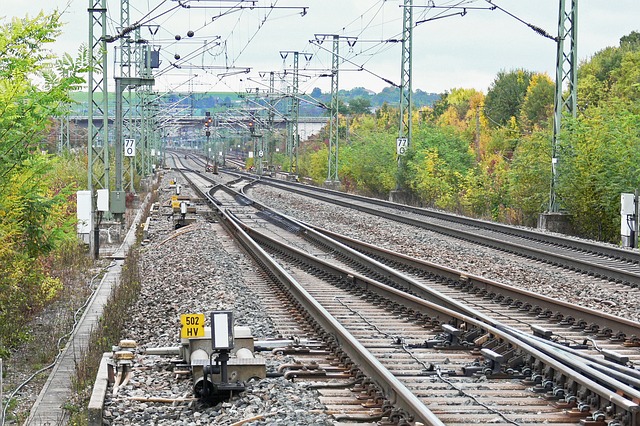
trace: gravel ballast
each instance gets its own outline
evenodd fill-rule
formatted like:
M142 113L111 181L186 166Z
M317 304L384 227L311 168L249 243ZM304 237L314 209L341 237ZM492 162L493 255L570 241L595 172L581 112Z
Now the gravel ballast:
M170 180L180 178L176 172L169 172L163 178L159 196L162 208L150 223L149 238L141 249L140 258L142 288L138 302L130 309L131 321L126 334L121 337L138 342L131 380L114 395L110 387L106 398L103 419L105 425L180 425L189 426L215 424L226 425L244 421L246 425L328 425L332 423L324 412L316 391L306 389L306 385L277 377L248 381L246 391L228 401L212 406L207 406L193 399L192 382L189 378L176 378L174 364L169 357L143 355L146 348L173 346L179 345L180 313L207 313L214 310L233 310L235 326L249 326L253 335L258 339L279 337L272 322L261 306L261 302L245 284L245 277L255 274L256 268L242 251L231 252L221 243L221 237L228 238L219 224L199 217L195 223L175 231L169 213L168 202L174 190L167 185ZM292 362L288 356L267 359L267 372L275 372L281 363ZM189 187L183 187L182 195L191 195ZM159 399L176 402L170 403L152 402Z
M272 322L261 306L261 301L246 284L246 278L256 274L256 267L241 250L233 251L221 240L228 237L219 224L200 218L193 224L175 231L171 220L166 219L167 207L163 207L160 214L151 221L149 240L141 250L142 291L138 302L131 310L130 330L121 338L137 340L138 344L132 379L114 395L108 392L103 418L106 425L229 425L239 422L246 425L325 425L334 424L325 412L316 391L307 389L303 383L291 382L279 377L250 381L245 392L227 402L208 407L193 399L192 384L189 378L179 379L174 372L174 365L168 357L142 355L146 348L177 345L179 341L179 314L217 310L233 310L236 325L249 326L254 336L259 339L279 337ZM557 298L638 321L640 314L637 302L640 298L640 290L610 283L490 249L472 245L424 230L417 230L394 222L314 200L261 185L250 190L249 196L293 217L392 250ZM159 201L165 206L173 192L167 183L173 178L179 178L175 171L164 175ZM287 356L268 360L267 370L273 372L282 363L291 362ZM177 401L173 403L153 403L154 397Z

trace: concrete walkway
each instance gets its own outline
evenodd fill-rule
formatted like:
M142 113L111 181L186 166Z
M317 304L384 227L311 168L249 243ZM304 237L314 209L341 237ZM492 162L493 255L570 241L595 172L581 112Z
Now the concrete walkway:
M68 421L67 412L61 407L67 402L71 395L71 385L72 379L75 375L75 367L76 361L88 346L91 332L102 315L104 306L108 300L114 287L118 284L124 259L130 247L136 242L136 229L139 225L144 207L142 207L136 216L123 242L111 257L114 259L105 274L77 326L66 345L57 363L51 372L31 411L30 415L25 424L29 426L42 426L65 425ZM149 196L143 201L143 206L148 203Z

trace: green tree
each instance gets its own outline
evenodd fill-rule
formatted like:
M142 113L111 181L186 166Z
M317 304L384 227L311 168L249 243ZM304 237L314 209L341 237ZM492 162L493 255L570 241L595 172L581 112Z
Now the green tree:
M371 109L371 101L367 98L362 97L358 97L349 101L348 113L353 115L362 114L370 114L371 112L370 107Z
M508 206L512 212L511 216L516 223L528 226L536 226L539 214L545 210L548 203L549 190L551 171L550 167L551 163L550 138L549 132L538 131L518 143L508 170L506 174L507 178Z
M580 119L574 122L561 144L561 161L559 165L559 179L558 192L562 205L574 216L574 226L582 236L612 242L619 242L620 219L619 212L620 193L633 191L640 183L640 165L637 160L640 156L640 110L638 104L633 104L623 100L612 100L597 107L589 108Z
M340 149L339 176L344 188L348 191L360 191L375 196L387 197L389 193L395 186L395 179L397 166L395 159L395 140L397 136L397 127L387 126L389 114L393 114L391 109L387 109L378 116L368 115L361 115L354 119L350 127L351 138L349 144L343 145Z
M521 108L525 98L533 73L522 69L518 69L510 72L501 71L494 80L487 93L485 100L485 113L492 127L507 125L514 116L517 119L520 115Z
M412 189L418 198L428 205L451 209L459 209L461 185L462 178L473 165L474 156L470 149L467 141L463 138L451 127L437 127L426 124L418 125L413 134L413 140L406 159L406 169L402 178L408 187Z
M553 115L555 84L546 74L534 74L531 79L520 111L520 126L527 132L531 132L535 129L540 129L548 126Z

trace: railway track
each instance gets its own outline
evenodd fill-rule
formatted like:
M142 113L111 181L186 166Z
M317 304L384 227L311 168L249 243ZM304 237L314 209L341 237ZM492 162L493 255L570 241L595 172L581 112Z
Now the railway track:
M378 261L372 261L341 244L326 240L319 232L269 210L225 186L215 186L209 195L229 226L237 225L237 234L246 247L254 247L257 257L272 277L278 277L295 301L315 323L319 334L328 336L337 354L357 366L356 371L369 377L374 385L368 385L367 396L380 411L393 402L391 417L422 420L428 424L466 424L491 422L518 424L554 423L573 424L581 419L584 424L637 425L637 371L618 365L625 355L620 354L615 361L603 361L602 352L577 356L590 348L576 344L593 332L592 342L598 340L614 355L610 347L627 348L637 363L637 348L621 346L627 339L616 341L610 337L621 333L597 333L613 326L580 327L584 321L565 321L577 315L563 307L563 317L540 315L550 309L522 309L529 302L504 304L502 299L482 311L476 309L487 302L487 293L469 290L468 282L477 283L481 279L457 273L460 284L453 283L451 269L434 273L435 265L430 265L430 286L441 285L439 292L425 291L426 285L407 275L406 270L417 266L402 266L405 272L398 272ZM479 294L473 309L444 293L457 287ZM628 383L601 376L629 376ZM395 267L403 262L387 253ZM503 304L508 314L496 312ZM627 324L626 334L633 331L633 324ZM381 260L380 252L369 254ZM567 368L566 357L574 360ZM561 344L549 342L561 338ZM532 319L539 321L531 328ZM275 256L279 264L271 264Z
M252 185L265 185L389 219L395 221L485 246L515 254L556 266L560 266L571 270L625 284L636 288L640 286L640 253L635 251L539 231L468 218L434 210L418 208L377 199L354 195L313 186L305 185L264 177L257 179L252 174L238 174L252 181Z

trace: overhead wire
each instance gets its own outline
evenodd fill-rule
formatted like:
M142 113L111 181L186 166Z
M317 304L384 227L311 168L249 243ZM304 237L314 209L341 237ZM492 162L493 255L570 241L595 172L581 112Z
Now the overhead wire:
M377 56L393 48L395 44L402 41L402 31L390 37L386 37L368 48L354 54L342 56L342 60L358 66L364 71L368 72L389 84L392 84L395 88L400 86L383 77L372 72L364 66L371 61ZM466 4L471 4L478 0L459 0L448 6L444 4L442 7L425 5L422 14L425 18L429 11L441 8L443 9L434 15L431 19L438 19L444 17L444 14L456 7L460 7ZM381 1L381 6L376 11L374 15L368 22L366 26L357 33L359 37L368 29L374 26L370 24L381 11L386 1ZM352 61L361 56L368 56L368 59L358 65ZM352 24L357 20L353 20L350 24L342 28L345 33L347 26ZM318 47L327 51L329 50L319 46ZM367 12L374 8L370 7ZM414 27L416 26L414 21ZM398 19L392 20L397 21Z
M545 30L520 18L512 13L499 6L495 5L492 0L485 0L485 1L506 14L527 26L540 35L544 37L552 40L558 42L558 38L556 35L555 37L546 32Z
M257 30L256 30L246 43L245 45L240 51L236 57L232 62L232 66L236 64L235 63L240 57L248 47L250 44L260 31L263 28L264 24L269 17L273 11L275 9L270 9L269 11L258 26ZM278 4L278 0L271 4L275 5L274 6Z

